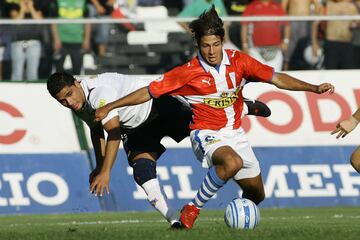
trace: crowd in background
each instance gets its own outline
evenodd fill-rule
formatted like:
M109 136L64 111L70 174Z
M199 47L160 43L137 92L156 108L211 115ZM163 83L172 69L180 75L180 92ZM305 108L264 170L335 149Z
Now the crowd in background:
M288 21L252 22L225 22L226 34L224 42L226 48L238 49L271 66L278 70L327 69L360 69L360 21ZM358 15L360 10L360 0L354 0L251 0L119 0L0 0L0 18L5 19L31 19L60 18L64 19L89 18L135 17L137 6L149 6L164 5L168 10L169 16L190 17L196 17L209 7L214 4L220 16L259 16L274 15L278 16L341 15ZM0 25L0 79L10 79L14 81L46 79L53 71L64 71L65 56L71 56L71 74L82 74L83 59L84 53L90 53L97 57L102 57L106 56L110 33L111 24L72 24L30 25L21 24L17 25ZM136 30L136 24L122 24L120 30L125 32ZM179 23L186 29L186 23Z

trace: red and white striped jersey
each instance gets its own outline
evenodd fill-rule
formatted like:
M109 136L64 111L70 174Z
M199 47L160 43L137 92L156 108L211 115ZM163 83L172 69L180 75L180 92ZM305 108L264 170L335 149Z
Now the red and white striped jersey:
M243 105L242 89L246 81L253 81L270 82L273 76L273 68L263 64L251 57L239 51L226 49L228 50L223 50L223 59L218 69L207 64L202 58L200 54L185 64L165 73L157 80L150 83L149 88L150 93L155 99L165 94L174 96L179 95L184 96L191 106L193 113L193 119L190 125L190 129L206 129L217 130L224 128L238 129L241 125L241 116Z

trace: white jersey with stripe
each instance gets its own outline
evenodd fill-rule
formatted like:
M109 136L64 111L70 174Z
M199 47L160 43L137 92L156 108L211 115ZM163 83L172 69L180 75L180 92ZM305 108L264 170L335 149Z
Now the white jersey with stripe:
M89 127L94 127L94 115L95 109L103 106L108 103L119 99L139 89L148 85L148 82L130 75L125 75L117 73L106 73L92 76L76 76L77 81L79 81L85 95L86 102L82 110L75 112L80 118L86 122ZM152 105L152 99L142 104L131 106L127 106L115 109L110 112L107 117L102 120L103 125L115 116L119 116L122 127L127 128L134 128L140 125L146 120L150 113Z

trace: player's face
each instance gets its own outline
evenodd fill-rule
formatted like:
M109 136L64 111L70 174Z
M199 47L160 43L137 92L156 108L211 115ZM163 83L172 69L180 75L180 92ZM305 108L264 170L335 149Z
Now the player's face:
M199 45L200 52L203 58L209 65L214 66L218 65L221 63L223 56L223 50L222 52L223 46L223 42L221 37L216 35L206 35L201 38Z
M75 84L69 87L69 86L64 87L56 96L56 98L62 105L75 111L76 111L80 110L83 106L85 102L85 96L83 91L80 85L76 80Z

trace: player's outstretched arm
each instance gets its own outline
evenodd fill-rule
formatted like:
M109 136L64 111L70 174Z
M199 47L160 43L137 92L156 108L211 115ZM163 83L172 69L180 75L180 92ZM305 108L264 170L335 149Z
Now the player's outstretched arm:
M100 121L106 117L111 110L122 107L126 106L130 106L140 104L148 101L152 98L149 92L147 87L143 87L133 92L128 95L113 102L111 102L97 109L96 108L95 117L95 121Z
M328 92L331 94L333 93L335 88L332 84L328 83L323 83L319 85L314 85L303 81L284 73L275 73L274 78L273 76L272 82L275 86L281 89L283 89L295 91L304 91L313 92L318 94L322 94L323 93Z
M354 130L359 123L360 121L360 107L356 112L347 119L342 121L336 125L336 129L331 132L332 135L338 133L336 137L336 138L340 138L340 137L344 138L347 134Z
M102 196L105 190L109 195L109 189L110 173L117 156L118 151L121 139L119 118L118 116L111 119L102 127L106 130L108 134L105 149L105 153L103 162L99 174L95 177L91 183L90 188L90 192L95 194L95 196Z

